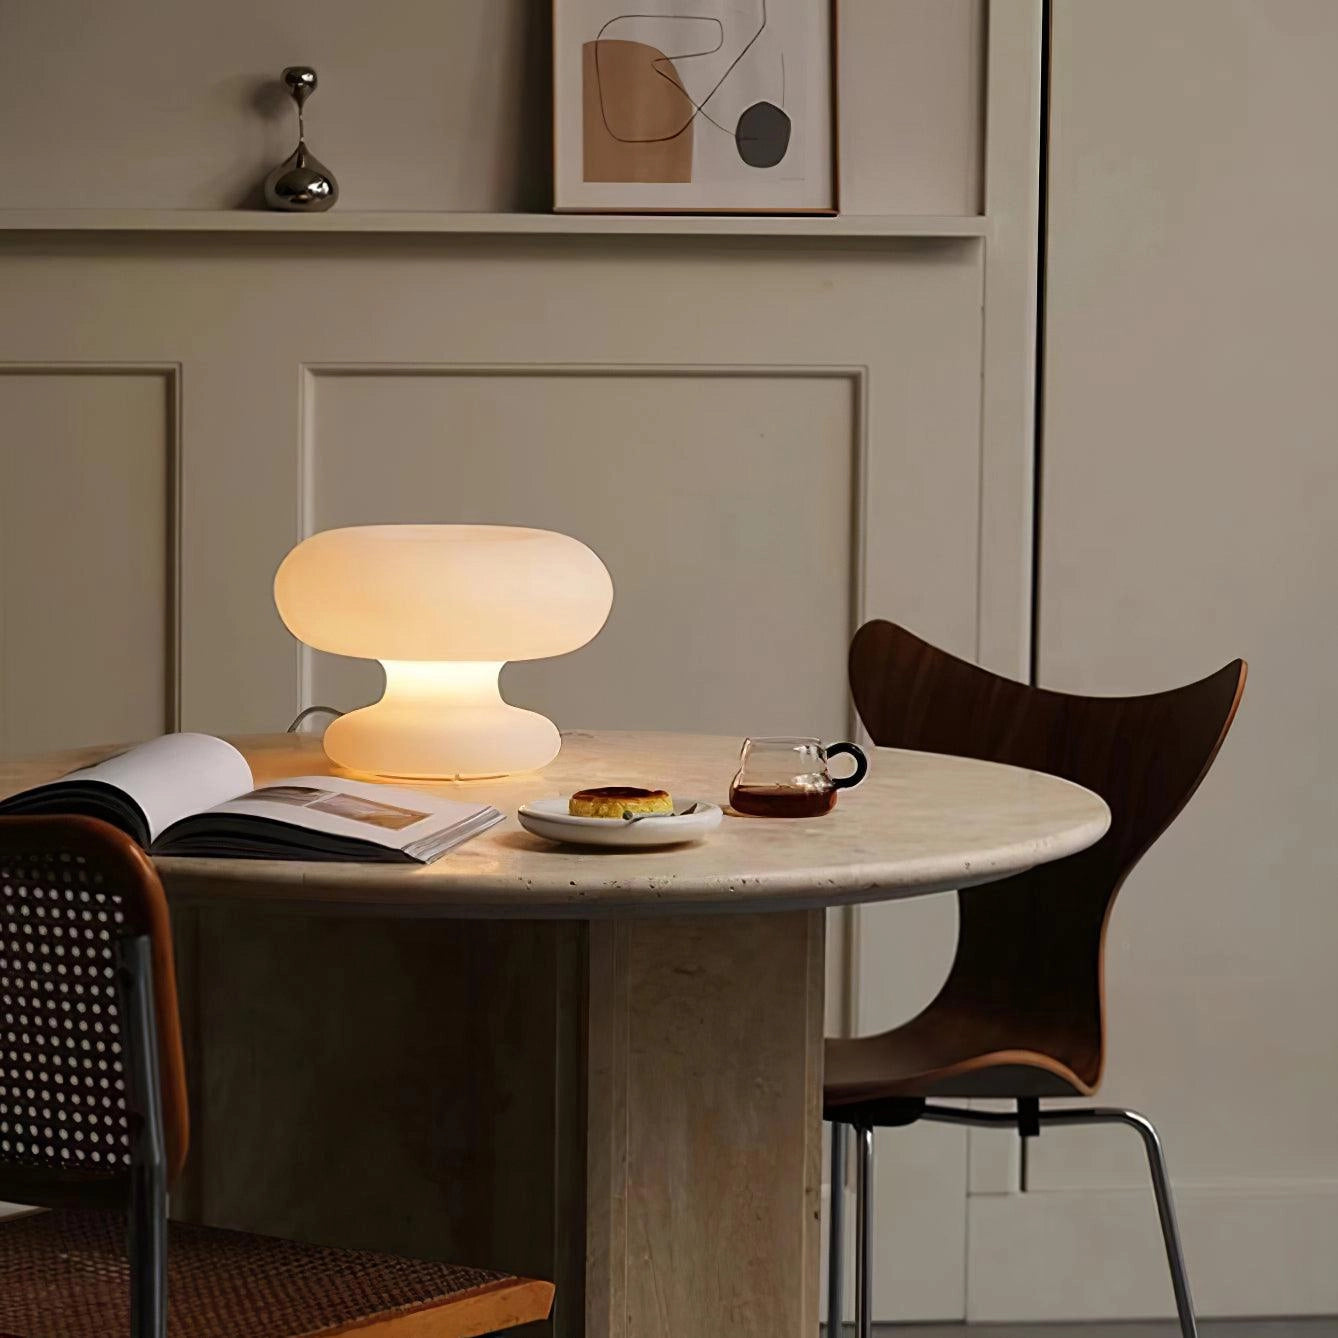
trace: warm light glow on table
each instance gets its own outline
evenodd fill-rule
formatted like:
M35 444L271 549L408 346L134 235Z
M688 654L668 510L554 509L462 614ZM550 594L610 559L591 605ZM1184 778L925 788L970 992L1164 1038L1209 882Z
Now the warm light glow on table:
M497 679L504 662L561 655L585 644L602 628L612 603L612 582L601 560L580 541L551 531L484 525L359 526L321 532L290 551L275 576L275 601L285 625L304 643L331 653L381 660L386 672L386 689L379 702L339 718L326 730L325 747L330 759L354 771L399 777L439 778L499 775L543 767L558 754L558 728L544 716L511 706L501 698Z

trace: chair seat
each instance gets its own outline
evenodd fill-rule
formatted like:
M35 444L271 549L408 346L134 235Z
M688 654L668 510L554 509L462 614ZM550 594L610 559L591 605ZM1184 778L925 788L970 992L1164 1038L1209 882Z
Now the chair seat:
M1051 1050L1017 1044L1019 1028L967 1013L933 1008L900 1027L881 1034L855 1038L827 1039L824 1049L824 1109L850 1121L859 1108L904 1098L961 1097L1017 1098L1047 1096L1090 1096L1096 1088Z
M169 1241L169 1338L317 1338L321 1335L356 1334L363 1338L465 1338L548 1317L553 1294L552 1284L485 1270L369 1252L311 1246L252 1234L171 1223ZM0 1333L15 1338L101 1338L129 1332L125 1219L115 1213L82 1210L33 1212L0 1222Z

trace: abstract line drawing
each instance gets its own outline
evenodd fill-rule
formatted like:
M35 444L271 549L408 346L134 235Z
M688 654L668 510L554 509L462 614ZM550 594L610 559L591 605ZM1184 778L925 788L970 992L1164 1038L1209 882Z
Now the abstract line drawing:
M556 0L555 45L558 50L555 92L559 108L559 153L574 137L579 147L579 173L570 151L556 170L560 208L568 184L699 187L682 193L681 207L730 208L756 194L765 205L783 205L790 196L797 207L829 207L834 190L831 133L831 15L816 0L654 0L642 10L616 0ZM576 101L575 119L563 119L564 99ZM629 192L625 207L638 207L639 197ZM608 191L590 196L607 202Z
M678 21L704 21L714 23L719 31L719 41L715 47L700 51L682 53L671 56L660 55L651 61L651 68L656 75L669 81L680 91L691 109L680 128L666 137L673 137L686 131L699 115L703 115L722 132L730 133L704 112L706 106L765 31L767 23L767 0L761 0L761 18L758 26L704 97L698 103L689 95L673 63L712 55L721 50L725 43L724 21L713 16L684 16L669 14L628 14L615 16L606 22L594 39L596 80L599 90L601 113L610 132L620 139L608 124L607 113L600 81L600 48L607 40L606 31L615 24L632 18Z
M674 61L683 61L713 55L724 47L724 23L717 18L706 16L687 16L639 14L616 16L605 23L594 40L595 79L600 105L601 116L610 135L622 142L650 142L655 138L674 138L686 131L697 115L703 114L704 103L700 105L694 102L683 85L674 65ZM621 135L609 122L604 83L601 72L601 48L616 40L604 37L608 29L617 22L631 18L681 19L685 21L706 21L714 24L720 34L716 47L703 50L666 55L659 52L650 58L650 66L656 75L666 80L683 95L691 109L679 128L664 136L644 138L633 135Z

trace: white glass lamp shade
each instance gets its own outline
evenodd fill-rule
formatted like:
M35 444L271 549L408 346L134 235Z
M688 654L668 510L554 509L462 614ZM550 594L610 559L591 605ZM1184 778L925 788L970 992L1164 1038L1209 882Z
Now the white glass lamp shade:
M335 719L324 735L330 759L353 771L408 778L446 778L502 775L542 767L558 755L558 729L544 716L510 706L499 695L498 676L505 661L551 657L579 648L599 633L612 605L612 581L600 558L577 539L545 530L485 525L383 525L329 530L310 537L288 553L275 576L274 599L283 622L298 639L319 650L381 661L386 671L386 691L378 703Z

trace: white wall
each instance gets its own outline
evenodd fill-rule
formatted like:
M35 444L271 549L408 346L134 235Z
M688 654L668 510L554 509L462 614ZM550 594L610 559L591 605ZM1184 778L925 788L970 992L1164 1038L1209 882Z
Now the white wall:
M1338 870L1335 673L1338 662L1338 459L1334 387L1338 356L1338 197L1333 137L1338 120L1338 8L1328 0L1056 0L1054 18L1039 677L1046 685L1086 692L1142 692L1190 680L1241 654L1252 669L1235 729L1197 799L1130 880L1116 906L1107 947L1110 1062L1102 1097L1143 1108L1163 1126L1196 1290L1204 1314L1271 1314L1338 1311L1338 1040L1338 972ZM991 1319L1171 1314L1171 1298L1136 1138L1071 1132L1042 1137L1032 1158L1034 1193L981 1195L971 1201L970 1309Z

